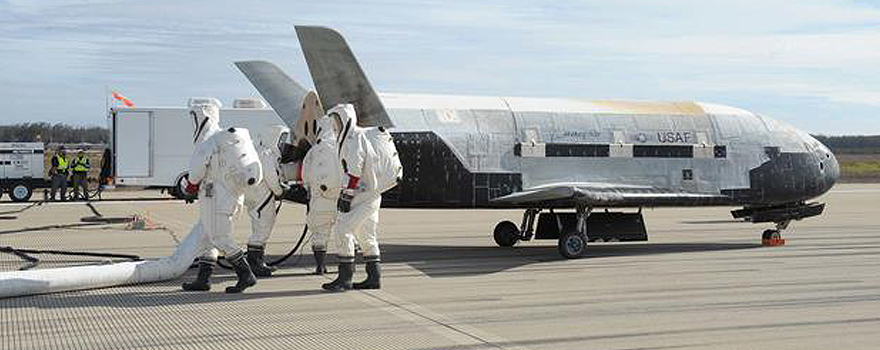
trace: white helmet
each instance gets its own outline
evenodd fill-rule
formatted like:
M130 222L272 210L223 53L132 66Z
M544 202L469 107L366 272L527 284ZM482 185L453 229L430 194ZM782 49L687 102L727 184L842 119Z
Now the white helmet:
M219 123L219 107L214 104L196 104L189 107L189 116L192 120L194 129L193 134L193 143L195 144L205 140L216 132L220 130Z
M330 109L326 114L335 122L333 126L340 141L345 137L347 133L346 131L357 126L357 119L354 107L352 104L339 104Z

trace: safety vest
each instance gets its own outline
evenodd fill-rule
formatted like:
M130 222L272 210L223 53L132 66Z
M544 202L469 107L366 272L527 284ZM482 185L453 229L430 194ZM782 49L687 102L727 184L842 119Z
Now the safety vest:
M66 157L64 157L60 155L55 155L56 160L58 164L57 167L58 172L66 172L68 166Z
M79 156L74 162L73 172L87 172L90 167L89 160L86 156Z

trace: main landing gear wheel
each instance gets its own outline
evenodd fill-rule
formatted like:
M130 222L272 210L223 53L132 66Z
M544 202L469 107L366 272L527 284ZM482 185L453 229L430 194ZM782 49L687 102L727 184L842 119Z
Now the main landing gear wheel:
M521 234L519 228L513 222L509 221L502 221L496 225L493 234L494 239L497 244L502 247L508 247L513 246L516 242L520 240Z
M587 219L592 211L592 207L581 204L576 206L576 226L572 229L560 235L558 242L558 252L564 257L570 259L576 259L586 256L587 246L589 239L587 232Z
M576 230L573 230L561 235L558 242L558 252L564 257L570 259L575 259L583 257L586 253L587 249L588 239L585 234Z

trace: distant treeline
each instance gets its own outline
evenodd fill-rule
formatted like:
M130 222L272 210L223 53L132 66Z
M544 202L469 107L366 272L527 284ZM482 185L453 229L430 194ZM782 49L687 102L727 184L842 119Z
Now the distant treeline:
M81 127L73 126L61 123L53 124L42 122L26 123L11 125L0 126L0 142L43 142L47 144L52 143L78 143L109 144L110 134L106 128L98 127Z
M880 154L880 135L866 136L832 136L814 135L815 138L830 148L834 153L847 154Z

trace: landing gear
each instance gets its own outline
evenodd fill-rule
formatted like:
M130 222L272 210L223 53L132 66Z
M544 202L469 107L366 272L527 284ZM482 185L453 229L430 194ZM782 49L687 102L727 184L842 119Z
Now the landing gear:
M581 205L576 206L576 225L574 229L564 233L558 238L558 252L564 257L570 259L582 258L586 253L589 240L587 233L587 219L592 211L592 208Z
M493 237L496 243L502 247L509 247L515 245L519 240L528 241L533 237L533 228L535 223L535 219L541 210L530 208L524 212L521 226L517 227L512 221L503 221L497 224L493 233Z
M521 224L518 228L512 221L502 221L496 225L492 237L499 246L508 247L515 245L518 241L528 241L532 239L558 239L558 252L565 258L573 259L585 256L590 238L587 233L587 220L593 208L582 205L577 205L575 213L555 213L552 207L547 214L541 214L542 223L538 223L538 215L543 209L532 208L525 210ZM537 236L534 228L537 223L538 229Z
M762 236L762 240L767 241L765 240L777 239L781 239L781 234L778 230L772 229L768 229L763 232Z
M785 241L782 237L782 231L785 230L790 222L790 219L785 221L777 222L775 229L768 229L763 232L762 237L762 245L767 246L780 246L785 244Z
M571 231L560 236L558 243L558 252L564 257L570 259L574 259L582 257L585 255L588 241L586 234L576 231Z
M502 221L496 225L494 230L493 237L495 241L499 246L504 247L509 247L513 246L516 242L520 240L521 236L520 231L514 223L510 221Z

